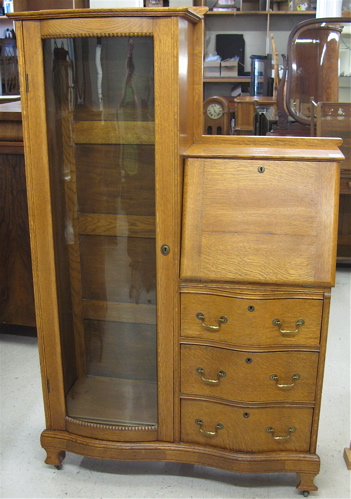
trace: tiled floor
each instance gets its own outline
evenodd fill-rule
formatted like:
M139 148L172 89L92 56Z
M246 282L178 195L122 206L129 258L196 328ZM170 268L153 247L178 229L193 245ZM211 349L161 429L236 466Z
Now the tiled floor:
M196 498L290 498L299 497L300 493L294 489L298 479L294 474L240 475L204 467L169 463L130 463L96 460L68 454L60 471L44 464L45 452L40 448L39 439L44 423L36 339L21 336L1 335L1 488L1 498ZM343 449L350 445L350 309L351 270L341 269L337 273L337 285L333 291L323 399L319 437L318 453L321 458L321 471L315 481L320 490L309 496L321 499L350 499L350 473L347 469L343 457Z

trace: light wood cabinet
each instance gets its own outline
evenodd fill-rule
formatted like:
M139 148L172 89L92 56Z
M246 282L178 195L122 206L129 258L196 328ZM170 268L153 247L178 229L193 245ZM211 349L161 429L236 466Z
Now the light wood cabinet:
M337 221L339 139L260 137L202 137L202 65L203 9L147 9L143 10L55 11L15 14L20 51L25 147L37 321L46 421L40 441L47 453L46 463L60 466L66 451L104 459L172 461L201 464L236 472L291 472L300 475L299 490L316 490L313 480L319 469L316 445L328 319L330 288L334 283Z
M185 163L181 279L181 438L183 442L206 445L241 453L237 456L239 463L248 455L252 466L257 469L263 464L275 470L278 453L285 453L285 470L291 469L291 458L304 455L306 468L298 470L301 480L298 488L304 491L316 490L312 476L318 472L319 458L315 455L331 286L334 282L335 266L338 182L338 164L329 161L330 153L320 153L314 148L317 144L304 139L293 139L288 149L286 140L271 142L268 137L236 140L207 136L189 149Z

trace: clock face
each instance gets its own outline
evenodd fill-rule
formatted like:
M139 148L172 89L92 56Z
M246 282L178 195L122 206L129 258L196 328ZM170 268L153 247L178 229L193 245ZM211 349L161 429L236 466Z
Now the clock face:
M211 103L207 108L207 115L212 119L219 119L223 114L223 109L221 105L217 103Z

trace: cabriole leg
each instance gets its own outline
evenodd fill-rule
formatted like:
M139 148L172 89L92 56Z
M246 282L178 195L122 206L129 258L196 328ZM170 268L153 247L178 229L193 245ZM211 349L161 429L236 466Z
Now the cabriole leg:
M66 454L65 451L59 451L55 449L45 449L47 453L47 457L45 461L46 464L54 465L57 469L61 469L62 465L63 464L61 464L64 459Z
M314 479L316 475L315 473L308 473L300 472L302 473L298 473L299 479L300 477L300 482L298 486L297 487L298 490L302 490L303 491L303 495L307 498L309 491L317 491L319 487L316 487L314 483Z

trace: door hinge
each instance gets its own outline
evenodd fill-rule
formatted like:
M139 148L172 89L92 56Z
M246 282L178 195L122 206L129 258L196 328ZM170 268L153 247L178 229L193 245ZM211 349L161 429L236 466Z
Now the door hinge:
M29 79L28 74L25 75L26 87L26 93L30 92L29 91Z

